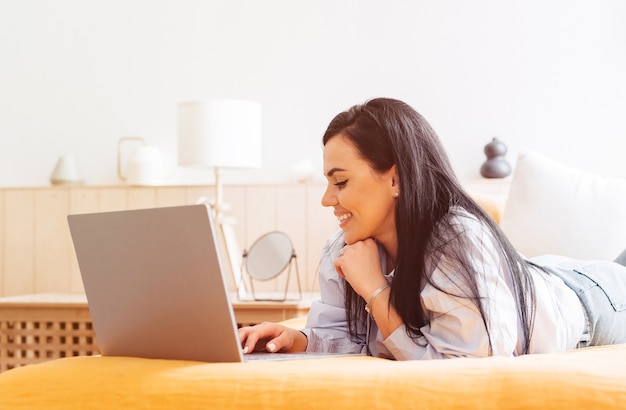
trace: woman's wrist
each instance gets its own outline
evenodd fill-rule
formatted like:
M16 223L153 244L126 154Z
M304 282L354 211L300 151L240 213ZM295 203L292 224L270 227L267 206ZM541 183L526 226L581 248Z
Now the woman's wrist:
M294 335L294 342L290 350L288 351L292 352L302 352L306 351L308 343L308 338L307 334L303 331L294 329L295 330Z
M366 301L365 309L367 313L371 316L372 316L373 304L379 295L385 290L390 288L390 285L387 283L383 285L374 290Z

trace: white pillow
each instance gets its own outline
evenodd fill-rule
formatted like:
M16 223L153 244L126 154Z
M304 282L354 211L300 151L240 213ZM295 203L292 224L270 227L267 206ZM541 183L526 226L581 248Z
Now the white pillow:
M519 154L512 180L510 192L502 218L501 227L518 251L528 257L532 257L545 254L555 254L580 259L590 259L613 260L626 248L626 179L607 178L567 167L536 153L526 151Z

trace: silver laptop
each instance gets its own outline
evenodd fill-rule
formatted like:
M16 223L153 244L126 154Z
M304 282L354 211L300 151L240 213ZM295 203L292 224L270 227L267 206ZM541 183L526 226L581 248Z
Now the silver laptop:
M284 359L305 356L287 354L243 355L238 336L236 323L222 267L213 219L205 204L187 206L69 215L68 220L100 352L104 356L123 356L215 362L238 362L250 359Z

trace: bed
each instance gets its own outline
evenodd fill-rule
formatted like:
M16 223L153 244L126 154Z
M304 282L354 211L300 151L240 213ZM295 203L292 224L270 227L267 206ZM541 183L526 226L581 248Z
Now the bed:
M494 357L489 358L399 362L365 356L320 358L284 361L237 363L208 363L117 357L88 356L64 358L18 368L0 374L0 408L4 410L17 409L85 409L89 408L124 409L190 409L203 408L226 409L409 409L413 408L466 409L540 408L545 409L623 409L626 405L626 374L623 369L626 358L626 345L582 349L558 354L529 355L512 358Z

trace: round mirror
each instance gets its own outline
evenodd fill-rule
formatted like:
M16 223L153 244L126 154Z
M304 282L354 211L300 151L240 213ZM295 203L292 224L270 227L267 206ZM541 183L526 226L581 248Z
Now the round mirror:
M252 244L246 256L246 269L250 277L256 280L265 281L272 279L285 270L290 262L293 255L293 247L290 238L283 232L275 231L263 235Z

